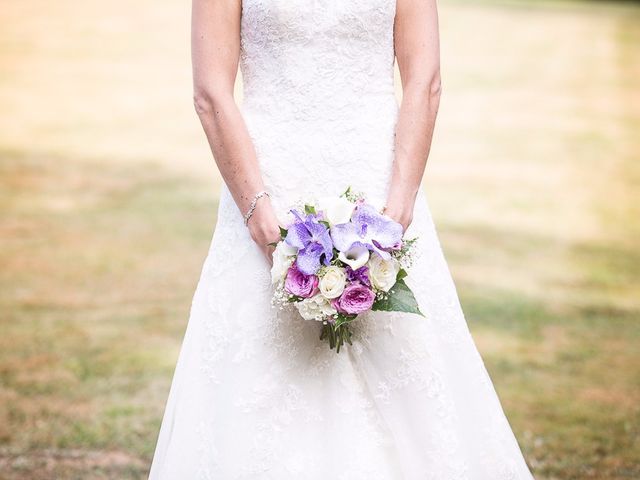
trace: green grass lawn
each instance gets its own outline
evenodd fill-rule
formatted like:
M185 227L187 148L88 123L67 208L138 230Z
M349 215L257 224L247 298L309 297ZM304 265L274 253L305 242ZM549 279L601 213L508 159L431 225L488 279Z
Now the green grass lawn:
M191 301L214 227L219 182L191 106L187 47L188 7L182 2L83 2L82 7L65 0L45 14L43 0L30 0L9 6L7 28L0 30L0 65L9 73L0 77L0 183L0 451L0 479L145 479ZM511 5L446 3L441 4L444 95L425 187L470 327L522 448L538 480L623 480L640 478L640 174L640 55L639 6L570 3L552 7L523 2ZM64 21L67 35L57 35ZM78 7L82 16L68 16Z

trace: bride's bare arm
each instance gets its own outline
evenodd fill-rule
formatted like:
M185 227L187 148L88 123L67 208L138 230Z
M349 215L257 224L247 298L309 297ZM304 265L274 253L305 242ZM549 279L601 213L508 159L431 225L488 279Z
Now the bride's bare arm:
M240 50L240 34L241 0L192 0L192 58L195 107L219 170L242 214L248 210L254 195L263 190L264 186L254 148L240 111L233 97L233 92L238 66ZM259 199L248 224L252 238L270 260L272 248L266 245L279 238L278 222L267 196Z
M428 157L440 99L440 64L438 22L436 0L397 0L397 5L394 32L395 51L403 88L403 95L396 129L395 156L390 187L385 211L389 216L402 224L406 228L412 221L415 200L418 193Z

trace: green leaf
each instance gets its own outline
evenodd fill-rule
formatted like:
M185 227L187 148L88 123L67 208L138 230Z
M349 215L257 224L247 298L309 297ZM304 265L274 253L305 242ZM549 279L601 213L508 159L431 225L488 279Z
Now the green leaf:
M354 315L346 315L342 313L338 313L336 321L335 319L334 328L337 330L341 325L349 323L352 320L356 318L356 316Z
M413 313L423 316L425 315L420 310L416 299L413 293L403 279L399 279L391 289L386 297L376 300L372 306L372 310L381 311L391 311Z
M316 214L316 210L314 206L313 205L305 204L304 209L306 214Z
M283 240L287 235L288 233L288 230L280 226L279 228L280 232L280 235Z
M396 283L397 282L405 278L408 274L405 269L400 269L398 272L396 279Z

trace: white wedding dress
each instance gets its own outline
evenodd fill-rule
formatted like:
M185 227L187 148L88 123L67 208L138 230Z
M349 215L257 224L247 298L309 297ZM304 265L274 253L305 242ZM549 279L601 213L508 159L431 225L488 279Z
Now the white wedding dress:
M319 339L320 323L303 320L294 310L284 313L271 307L270 268L251 238L227 189L223 187L215 232L192 303L191 312L168 399L150 473L150 480L312 480L329 478L339 480L499 480L532 479L468 329L436 233L424 194L420 193L407 237L419 236L420 253L407 280L427 318L409 314L375 312L353 323L353 345L346 345L338 355ZM266 187L282 220L293 202L342 192L349 186L366 193L371 202L381 206L387 189L394 150L394 132L398 108L393 89L395 0L243 0L241 30L241 69L245 86L242 111L260 163Z

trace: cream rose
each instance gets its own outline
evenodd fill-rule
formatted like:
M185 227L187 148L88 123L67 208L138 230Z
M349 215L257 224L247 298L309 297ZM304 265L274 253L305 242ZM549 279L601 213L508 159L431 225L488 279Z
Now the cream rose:
M336 314L337 310L332 306L328 299L321 294L318 294L313 297L305 299L299 302L295 303L295 305L303 319L310 320L322 321L327 317Z
M396 282L396 278L400 268L400 266L397 260L393 258L386 260L382 259L379 255L376 254L371 256L368 262L369 276L373 286L378 289L386 292L390 290Z
M324 275L320 278L319 287L320 291L324 297L331 299L339 297L342 293L346 284L346 274L343 268L335 266L329 266L324 271Z

